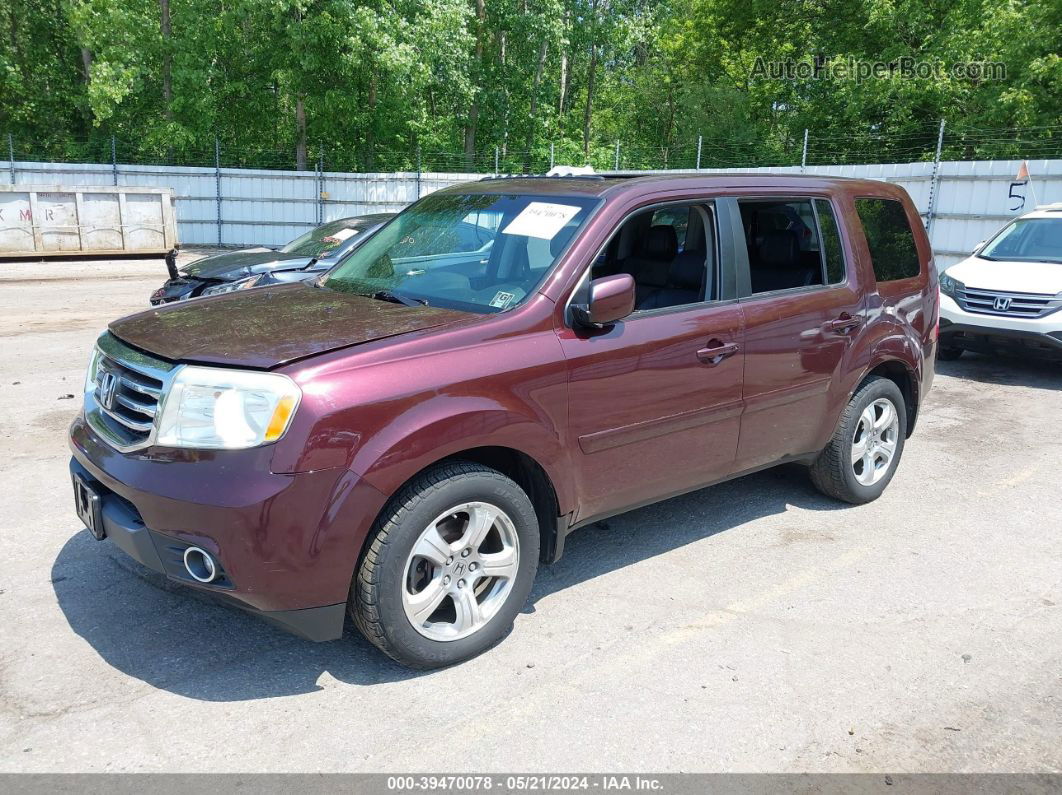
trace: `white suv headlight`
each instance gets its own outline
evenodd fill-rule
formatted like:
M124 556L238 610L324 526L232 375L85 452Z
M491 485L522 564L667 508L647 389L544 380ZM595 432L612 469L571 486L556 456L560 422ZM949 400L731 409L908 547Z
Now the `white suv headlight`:
M245 449L276 441L281 438L289 425L301 398L301 390L289 377L280 374L242 371L208 367L184 366L178 371L164 400L155 443L162 446L208 449Z
M940 288L941 292L953 298L955 298L958 291L966 289L964 284L945 273L940 276Z
M227 293L252 288L260 285L261 282L266 281L267 274L261 274L233 282L226 282L218 285L205 288L200 294L202 297Z

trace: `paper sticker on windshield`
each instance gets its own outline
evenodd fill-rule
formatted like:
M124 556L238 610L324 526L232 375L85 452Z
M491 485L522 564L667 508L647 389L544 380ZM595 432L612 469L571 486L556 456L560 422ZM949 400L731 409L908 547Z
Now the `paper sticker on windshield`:
M492 307L504 309L511 303L514 297L514 294L509 292L499 291L494 296L489 305Z
M531 202L501 231L505 234L518 235L550 240L580 211L580 207L544 202Z
M345 228L325 237L323 240L341 242L348 239L358 233L358 230L349 228Z

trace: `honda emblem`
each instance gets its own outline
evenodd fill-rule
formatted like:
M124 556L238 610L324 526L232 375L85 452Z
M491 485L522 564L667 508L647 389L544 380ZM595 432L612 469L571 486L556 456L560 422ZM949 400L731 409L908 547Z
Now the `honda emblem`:
M118 383L118 378L114 373L107 371L103 371L98 394L100 403L102 407L108 410L113 410L114 406Z
M994 299L993 307L995 311L1005 312L1010 308L1012 301L1010 297L999 296Z

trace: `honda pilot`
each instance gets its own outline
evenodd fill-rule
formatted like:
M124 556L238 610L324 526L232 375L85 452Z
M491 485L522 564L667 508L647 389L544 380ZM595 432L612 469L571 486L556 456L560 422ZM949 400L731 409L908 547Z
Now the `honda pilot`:
M163 306L115 321L97 341L86 375L83 410L69 429L76 511L94 537L114 544L145 566L318 642L340 638L347 616L373 644L405 666L447 666L479 654L506 635L529 596L538 566L558 560L571 531L615 514L786 462L805 464L816 487L831 497L854 505L877 499L893 478L933 378L939 297L929 244L917 211L904 190L882 182L793 176L725 174L676 176L493 178L432 193L398 215L326 275L312 282L266 287ZM471 252L457 242L467 224L493 244Z

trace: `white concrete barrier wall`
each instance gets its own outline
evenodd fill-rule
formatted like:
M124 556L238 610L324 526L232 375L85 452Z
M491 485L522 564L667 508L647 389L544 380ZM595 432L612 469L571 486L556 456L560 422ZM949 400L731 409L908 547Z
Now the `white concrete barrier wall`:
M0 179L13 176L15 184L103 185L114 184L173 188L176 198L179 238L184 245L281 245L322 221L375 212L398 211L418 197L453 184L481 179L485 175L464 173L345 173L188 167L0 162ZM900 185L908 191L926 220L929 216L931 196L935 188L933 215L929 223L938 268L953 264L1011 219L1042 203L1062 202L1062 160L1028 160L1031 181L1016 181L1021 160L996 161L940 162L935 180L933 163L809 166L804 173L879 179ZM700 173L743 172L801 173L799 166L776 168L703 169ZM623 173L694 173L685 171Z

